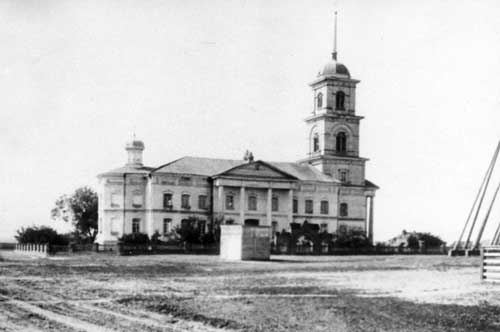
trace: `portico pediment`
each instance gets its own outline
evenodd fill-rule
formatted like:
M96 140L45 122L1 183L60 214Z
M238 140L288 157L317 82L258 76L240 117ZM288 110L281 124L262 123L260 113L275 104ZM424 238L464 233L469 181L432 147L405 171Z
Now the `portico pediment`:
M213 177L216 178L227 178L250 179L278 180L285 181L293 181L297 180L297 178L269 164L262 161L256 161L240 165L225 171Z

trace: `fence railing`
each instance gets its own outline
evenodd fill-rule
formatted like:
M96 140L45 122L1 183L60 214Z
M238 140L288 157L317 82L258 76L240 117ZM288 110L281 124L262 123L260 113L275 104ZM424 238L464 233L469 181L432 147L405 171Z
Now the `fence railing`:
M481 265L480 276L482 281L493 282L500 282L500 246L489 246L481 248Z
M280 245L272 245L271 253L275 255L283 254L288 255L446 255L448 250L445 246L428 248L385 247L380 247L376 246L372 247L348 248L341 248L321 245L323 246L317 248L309 245L303 245L287 246L282 244Z
M15 252L35 257L47 257L49 253L49 249L50 251L49 245L45 244L16 244L15 248Z
M181 245L183 244L163 245L153 245L149 244L139 245L133 245L121 244L117 246L118 254L123 255L132 255L155 254L178 254L215 255L219 254L219 245L217 244L203 245L199 244Z

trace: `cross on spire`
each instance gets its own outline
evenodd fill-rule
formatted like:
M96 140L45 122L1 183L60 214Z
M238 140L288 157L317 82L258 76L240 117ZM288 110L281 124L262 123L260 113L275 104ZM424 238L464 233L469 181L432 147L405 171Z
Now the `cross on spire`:
M333 60L337 60L337 11L335 11L334 16L334 40L333 47L332 58Z

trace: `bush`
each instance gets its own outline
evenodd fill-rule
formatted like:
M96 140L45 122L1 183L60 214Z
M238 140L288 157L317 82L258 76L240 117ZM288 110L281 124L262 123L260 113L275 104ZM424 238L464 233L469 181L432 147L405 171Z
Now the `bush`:
M147 234L141 233L134 233L130 234L124 234L119 240L120 244L130 245L134 245L149 244L150 240Z
M55 230L49 227L43 226L30 226L32 227L22 228L17 231L16 240L21 244L39 244L62 245L67 245L69 241L66 237L60 234Z
M191 244L199 244L203 242L203 238L204 234L200 228L200 221L196 216L192 216L185 220L181 224L174 228L174 232L176 233L178 237L181 242L185 242Z
M425 244L426 247L438 247L446 243L439 237L428 233L418 233L419 235L419 240L423 240Z
M360 230L350 230L346 233L337 235L333 241L334 246L340 248L364 248L372 246L368 238L364 232Z

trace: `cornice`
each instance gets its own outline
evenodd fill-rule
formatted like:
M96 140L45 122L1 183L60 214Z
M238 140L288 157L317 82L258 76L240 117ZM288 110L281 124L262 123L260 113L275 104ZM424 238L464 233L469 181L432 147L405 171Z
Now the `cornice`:
M318 77L310 83L308 85L312 87L317 85L323 82L338 82L351 84L355 85L361 82L358 80L350 78L339 77L331 76L321 76L319 77Z
M351 120L351 122L358 122L364 118L363 116L341 113L320 113L318 114L314 114L304 119L305 122L310 122L318 120L323 118L327 118L330 120L347 120L347 121Z

